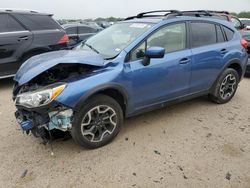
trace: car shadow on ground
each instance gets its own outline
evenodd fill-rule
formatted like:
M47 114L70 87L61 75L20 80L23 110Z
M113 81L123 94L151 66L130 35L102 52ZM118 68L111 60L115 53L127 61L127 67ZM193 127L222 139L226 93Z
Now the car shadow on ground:
M113 140L113 142L107 146L106 146L102 148L108 147L112 147L113 144L122 144L120 143L124 141L124 138L126 138L133 132L138 132L138 129L145 129L145 126L161 126L160 124L154 125L156 124L152 123L152 119L164 119L166 120L174 114L177 116L186 112L190 110L194 110L195 108L199 108L202 106L212 106L217 105L209 101L207 96L203 96L192 100L187 101L177 104L144 113L143 114L131 117L124 120L124 125L117 137L117 138ZM91 150L83 148L78 145L74 142L72 138L70 138L65 141L63 141L60 139L53 142L54 147L58 153L65 152L65 151L74 152L78 153L82 151L91 151ZM168 126L167 123L166 126Z
M0 89L4 89L11 88L12 87L14 83L13 78L8 78L4 79L0 79Z

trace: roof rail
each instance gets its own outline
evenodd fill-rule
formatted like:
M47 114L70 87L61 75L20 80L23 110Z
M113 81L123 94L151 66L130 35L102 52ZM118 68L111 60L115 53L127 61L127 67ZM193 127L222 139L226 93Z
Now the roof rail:
M209 11L203 10L193 10L191 11L181 11L181 14L184 16L190 14L194 14L196 16L202 16L200 15L205 16L212 16Z
M177 14L177 15L181 14L181 12L177 10L159 10L155 11L152 11L139 13L138 15L126 18L125 20L128 20L136 18L151 17L155 17L164 16L164 17L170 14ZM149 15L147 14L151 14L154 13L165 13L161 15L155 15L157 14L153 15Z
M207 12L212 13L221 13L229 15L230 13L227 11L222 11L210 10L206 10Z
M172 18L178 16L194 16L198 17L207 16L212 17L216 15L213 15L217 13L230 14L229 12L225 11L221 11L203 10L195 10L187 11L169 10L158 10L156 11L152 11L139 13L138 15L126 18L125 20L129 20L133 19L138 18L138 19L146 17L165 17L162 19L167 19ZM157 14L151 14L154 13L165 13L161 15ZM221 15L217 15L215 16L219 16Z

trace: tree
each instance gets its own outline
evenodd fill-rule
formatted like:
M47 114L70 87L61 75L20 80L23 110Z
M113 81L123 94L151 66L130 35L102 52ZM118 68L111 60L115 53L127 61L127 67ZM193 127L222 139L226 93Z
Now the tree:
M250 18L250 12L243 11L245 12L240 12L238 15L239 18Z

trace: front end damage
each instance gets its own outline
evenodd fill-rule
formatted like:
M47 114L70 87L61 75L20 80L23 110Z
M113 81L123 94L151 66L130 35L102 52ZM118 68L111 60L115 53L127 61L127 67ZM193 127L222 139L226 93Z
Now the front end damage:
M15 103L17 110L15 114L17 121L24 132L28 134L31 133L36 137L42 138L44 144L48 143L54 139L68 137L72 126L73 119L74 113L74 109L67 106L56 101L56 97L66 88L69 81L81 79L88 75L92 74L96 70L101 68L99 67L90 65L76 64L59 64L45 71L41 74L35 77L26 83L20 86L17 81L13 90L13 99Z
M41 109L33 110L33 111L25 109L18 109L15 114L17 121L21 127L23 131L27 133L28 134L31 132L35 137L39 137L42 139L44 144L48 143L48 142L58 138L63 138L68 135L68 130L69 132L72 127L73 114L73 110L60 106L54 106L56 107L50 109L49 111L45 111Z

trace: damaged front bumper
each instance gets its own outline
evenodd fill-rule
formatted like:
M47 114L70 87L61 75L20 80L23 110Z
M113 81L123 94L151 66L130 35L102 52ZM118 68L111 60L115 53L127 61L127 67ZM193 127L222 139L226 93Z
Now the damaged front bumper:
M17 121L22 129L22 130L28 134L31 132L35 137L40 137L46 142L47 142L52 139L51 133L57 132L58 131L62 132L66 132L70 131L72 127L73 115L73 110L71 109L56 103L57 102L53 102L53 103L46 107L37 108L33 109L30 109L23 107L18 106L15 114Z

